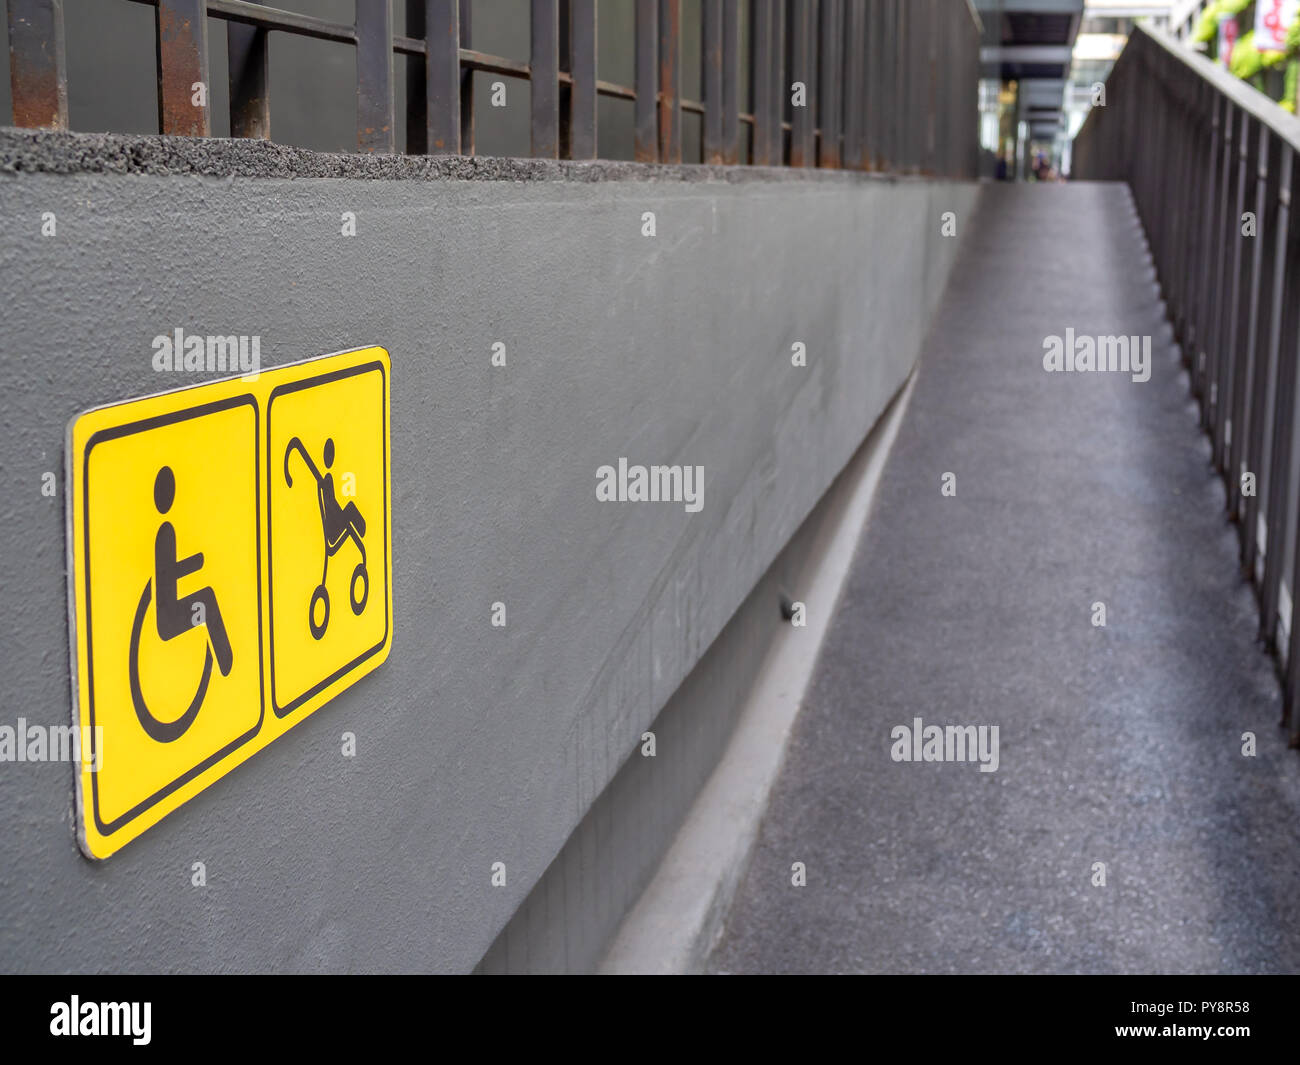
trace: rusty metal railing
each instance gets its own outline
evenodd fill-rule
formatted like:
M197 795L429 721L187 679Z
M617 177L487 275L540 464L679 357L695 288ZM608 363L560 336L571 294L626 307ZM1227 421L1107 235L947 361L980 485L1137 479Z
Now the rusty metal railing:
M707 163L843 168L974 178L978 167L977 96L980 30L968 0L701 0L702 100L685 99L681 91L682 0L635 0L635 86L598 79L596 0L531 0L528 64L471 48L471 0L407 0L407 35L395 35L389 0L358 0L352 26L242 0L132 0L156 7L159 133L172 135L211 136L208 94L196 104L195 84L208 85L208 19L225 20L228 38L231 136L271 139L267 35L288 33L352 45L357 50L357 146L363 152L396 152L393 58L397 53L424 60L408 66L406 150L417 154L474 154L473 72L481 71L530 80L532 156L591 160L598 157L597 97L604 96L633 101L637 161L681 162L683 112L701 115L701 159ZM62 0L7 0L14 125L68 129L67 83ZM741 56L740 3L746 3L748 47ZM741 78L748 76L752 109L741 112ZM795 82L804 84L804 105L793 103Z
M1284 661L1284 704L1292 746L1300 746L1300 613L1292 607L1300 561L1300 387L1300 236L1292 210L1296 155L1300 150L1300 121L1243 82L1169 37L1137 27L1106 82L1106 104L1092 109L1074 144L1075 177L1128 181L1147 233L1156 271L1211 446L1212 462L1226 483L1228 516L1237 522L1242 571L1258 592L1260 640ZM1279 622L1290 625L1285 640Z

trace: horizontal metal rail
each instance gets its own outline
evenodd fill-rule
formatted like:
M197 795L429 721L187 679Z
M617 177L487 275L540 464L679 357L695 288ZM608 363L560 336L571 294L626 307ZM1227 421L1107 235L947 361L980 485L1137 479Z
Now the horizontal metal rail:
M531 55L527 62L479 51L471 45L472 0L407 0L407 35L395 34L387 0L357 0L355 23L348 25L247 0L132 0L156 8L159 133L208 137L211 131L207 86L209 19L224 20L229 43L231 135L271 139L267 35L283 33L351 46L357 51L357 126L360 151L397 151L393 56L414 57L407 74L407 152L474 154L473 74L479 72L530 81L532 154L588 160L598 156L596 99L603 96L635 104L637 159L675 163L682 159L682 113L700 116L700 157L704 162L853 168L972 179L978 171L977 99L980 23L969 0L702 0L700 7L702 100L681 95L682 7L680 0L636 0L636 85L630 86L596 78L596 0L530 0ZM63 0L7 0L14 123L26 127L68 128ZM748 24L746 55L741 56L741 10ZM740 109L745 89L753 106Z
M1284 711L1292 746L1300 746L1300 621L1291 608L1300 562L1300 390L1297 386L1297 361L1300 357L1300 234L1291 209L1300 141L1300 120L1234 77L1164 34L1137 27L1106 82L1104 103L1092 108L1074 143L1074 177L1128 182L1146 231L1156 272L1211 447L1211 461L1225 483L1228 514L1237 524L1241 568L1257 590L1260 640L1277 655L1284 686Z

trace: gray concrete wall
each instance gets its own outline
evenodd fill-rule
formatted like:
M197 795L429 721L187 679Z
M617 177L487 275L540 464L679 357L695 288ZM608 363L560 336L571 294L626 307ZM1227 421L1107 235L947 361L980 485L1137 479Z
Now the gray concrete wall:
M697 799L727 750L743 713L766 694L755 685L790 624L781 607L795 599L804 603L811 619L833 605L815 595L819 567L826 565L826 543L844 523L858 532L845 513L870 461L883 461L882 428L903 402L904 387L876 426L650 726L656 740L653 758L637 748L590 808L551 865L495 941L475 971L483 975L600 972L622 924L656 874ZM675 866L676 875L692 875L694 894L723 916L730 898L721 868L684 870ZM695 941L705 950L710 927L684 916L673 931L682 935L671 945L657 942L656 962L684 957L672 948ZM732 862L737 881L744 861L725 850L716 853L716 863ZM619 954L619 971L649 960L635 952ZM734 839L757 828L732 822L728 826ZM800 682L788 675L782 679L797 701ZM814 642L815 627L805 627L799 634ZM816 647L805 643L806 653L816 658Z
M321 157L261 146L0 133L0 211L9 237L0 249L8 301L0 326L3 522L0 528L0 581L8 600L0 626L0 723L63 724L70 718L62 500L41 496L41 473L61 470L64 426L79 409L172 387L150 369L150 338L169 330L260 335L266 366L366 343L391 350L395 646L382 668L103 864L86 862L75 844L69 765L0 763L0 801L8 827L0 858L0 968L18 970L469 970L478 962L659 713L842 468L909 371L958 242L939 236L942 211L968 216L975 187L820 173ZM704 465L704 509L596 501L596 468L619 459ZM492 601L508 604L507 628L489 626ZM808 368L790 366L792 342L807 343ZM489 366L492 342L507 344L508 367ZM190 887L191 863L206 862L208 886ZM340 756L342 731L357 733L357 757ZM507 863L507 886L489 886L492 862ZM58 216L57 237L40 236L42 212ZM357 236L339 235L343 211L356 212ZM656 212L658 236L641 236L642 212Z

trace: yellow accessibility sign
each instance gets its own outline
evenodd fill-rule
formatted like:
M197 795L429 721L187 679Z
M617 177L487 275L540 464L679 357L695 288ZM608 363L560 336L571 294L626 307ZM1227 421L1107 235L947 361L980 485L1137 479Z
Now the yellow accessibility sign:
M390 648L392 628L390 500L389 356L382 348L368 348L95 409L75 417L69 428L69 573L74 645L74 716L92 742L78 773L79 842L87 856L106 858L384 661Z

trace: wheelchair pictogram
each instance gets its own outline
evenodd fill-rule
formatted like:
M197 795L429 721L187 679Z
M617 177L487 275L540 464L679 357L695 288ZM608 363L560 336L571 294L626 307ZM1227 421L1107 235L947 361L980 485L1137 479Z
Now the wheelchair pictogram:
M299 438L295 436L288 442L284 457L284 475L287 486L293 486L289 460L296 450L315 479L324 545L323 567L320 582L311 594L308 605L308 624L314 640L321 640L329 627L330 607L327 580L329 561L350 538L361 556L349 580L349 599L353 614L359 616L364 611L369 589L369 580L364 542L366 523L355 503L340 504L335 492L332 468L335 455L333 438L325 440L322 457L326 472L321 473ZM320 607L320 620L316 620L318 603Z
M178 583L181 578L200 571L205 560L201 552L184 559L178 558L177 534L171 522L165 519L159 526L154 543L154 574L145 584L134 615L129 648L129 676L133 705L140 724L151 738L162 743L172 742L185 733L195 720L208 690L214 657L223 676L228 676L233 665L233 654L214 589L206 587L183 598L178 596ZM148 707L139 680L139 651L144 622L151 600L155 600L155 629L162 642L170 641L195 627L205 627L207 636L204 664L196 692L183 715L171 722L158 719ZM160 515L166 515L175 500L176 485L173 470L164 464L156 475L153 492L155 507Z

